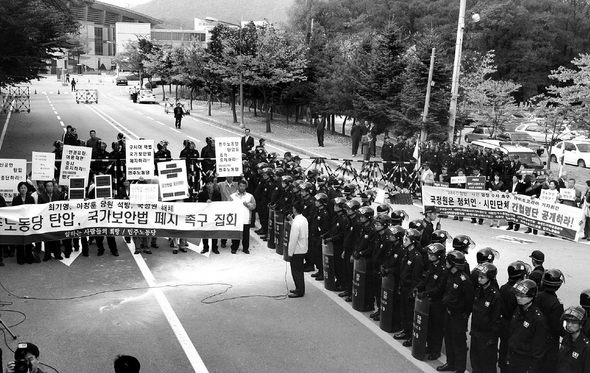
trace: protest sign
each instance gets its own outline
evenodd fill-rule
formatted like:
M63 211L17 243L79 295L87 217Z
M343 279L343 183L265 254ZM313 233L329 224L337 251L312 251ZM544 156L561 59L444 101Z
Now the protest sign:
M453 184L465 184L466 182L466 176L462 175L463 176L452 176L450 179L450 183Z
M240 176L242 173L242 164L241 141L240 137L219 137L215 139L216 165L216 169L217 175L221 177L234 176Z
M161 201L170 201L181 200L189 197L186 167L186 164L184 160L179 160L177 161L160 162L157 164L159 176L158 181L159 181Z
M539 199L542 201L547 202L556 203L559 192L556 190L542 189L541 192Z
M486 180L485 176L468 176L466 179L466 189L475 190L482 190L486 189Z
M128 180L137 180L141 178L146 179L150 179L154 177L154 144L153 140L128 140L126 142L126 176Z
M88 178L92 154L92 149L88 147L64 145L63 148L62 159L60 173L59 185L68 186L70 178L84 178L84 185L88 185Z
M32 166L31 179L37 181L45 181L52 180L55 174L54 170L55 166L55 154L48 152L38 152L32 151Z
M95 178L95 194L96 198L113 198L112 193L112 180L110 175L97 175Z
M129 198L131 203L135 204L158 203L158 192L159 188L158 184L130 184L130 194Z
M84 178L70 178L69 181L69 200L84 200L86 196L85 189L85 182Z
M26 182L26 160L22 159L0 159L0 193L7 203L9 203L18 191L17 187L20 182Z

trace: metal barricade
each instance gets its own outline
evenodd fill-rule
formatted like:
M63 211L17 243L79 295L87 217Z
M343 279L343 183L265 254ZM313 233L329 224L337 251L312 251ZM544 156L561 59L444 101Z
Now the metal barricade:
M98 103L98 90L96 89L79 89L75 91L75 99L77 104L81 103L79 102L86 103Z

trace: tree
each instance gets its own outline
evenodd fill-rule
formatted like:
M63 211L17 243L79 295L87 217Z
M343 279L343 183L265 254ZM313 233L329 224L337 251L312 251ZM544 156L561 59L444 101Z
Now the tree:
M129 43L125 46L125 50L117 55L115 59L114 59L117 64L128 67L130 70L139 73L140 87L143 87L143 81L144 77L151 78L151 75L147 73L144 65L150 61L150 56L159 53L156 51L162 47L147 39L138 36L138 40Z
M0 87L26 82L40 77L40 74L46 71L49 61L60 53L71 46L68 41L69 35L77 33L79 25L74 19L68 8L68 3L64 0L24 0L20 1L0 1Z
M161 47L163 48L158 48L152 51L146 56L146 60L144 63L144 68L147 74L160 77L162 81L162 98L164 101L166 96L165 91L164 82L171 84L174 71L173 48L167 47Z
M271 96L275 88L280 85L295 82L306 81L304 70L307 64L305 56L307 47L303 42L302 38L294 34L288 34L284 31L276 29L271 25L257 29L258 35L255 46L255 53L242 56L244 71L243 76L244 82L251 85L259 90L263 96L266 119L266 132L271 132L270 113L274 100Z
M494 51L489 51L486 55L482 57L480 62L475 65L475 69L464 74L460 83L464 97L464 101L463 110L467 111L467 115L477 123L483 124L492 127L492 136L503 131L505 125L519 109L513 96L522 86L510 81L493 80L490 76L498 70L494 64Z

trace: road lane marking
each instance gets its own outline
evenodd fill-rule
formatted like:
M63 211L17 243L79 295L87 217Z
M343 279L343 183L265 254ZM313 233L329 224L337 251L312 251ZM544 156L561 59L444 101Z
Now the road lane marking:
M99 110L96 106L92 106L88 105L86 107L88 108L96 114L102 119L114 128L115 130L120 131L122 130L127 132L130 135L136 138L136 139L140 137L134 133L126 127L116 120L105 113L100 109ZM119 128L112 123L116 123L120 128Z
M149 116L146 115L147 120L148 119L153 120L153 118Z
M12 111L12 107L15 101L14 99L10 104L9 106L10 108L8 112L7 117L5 121L1 136L0 137L0 151L3 145L3 141L4 141L8 126L9 121L11 116Z
M70 257L69 258L65 258L59 261L69 267L71 266L76 259L80 256L81 252L82 251L73 251L70 255Z
M166 124L160 121L156 120L155 122L163 126L166 126Z
M60 120L60 124L62 127L65 126L64 122Z
M179 133L180 133L182 132L178 130L173 128L169 128L173 131Z
M154 294L156 299L170 326L176 336L188 359L195 373L208 373L208 370L199 354L175 312L166 297L161 288L157 288L157 283L155 278L143 258L140 254L136 255L134 253L135 247L133 243L126 243L134 259L151 290Z
M60 120L61 120L61 118L58 114L57 119Z
M202 141L192 136L188 136L188 138L195 141L200 143Z

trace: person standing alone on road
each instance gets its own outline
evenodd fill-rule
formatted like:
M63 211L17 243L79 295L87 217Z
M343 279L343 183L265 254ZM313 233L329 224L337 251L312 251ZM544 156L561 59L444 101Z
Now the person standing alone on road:
M325 118L320 119L317 118L315 119L316 123L316 129L318 144L319 147L324 147L324 138L326 121Z
M76 91L76 83L75 78L72 78L71 81L71 91L74 92Z
M177 103L176 106L173 111L175 120L175 128L180 129L181 127L181 121L184 114L185 114L183 109L181 105L181 103Z
M304 259L308 249L308 220L302 215L303 209L303 204L301 201L297 201L293 206L293 212L294 216L291 227L288 246L288 254L290 261L291 272L295 286L295 290L292 290L288 297L293 298L303 297L305 293L304 270Z

